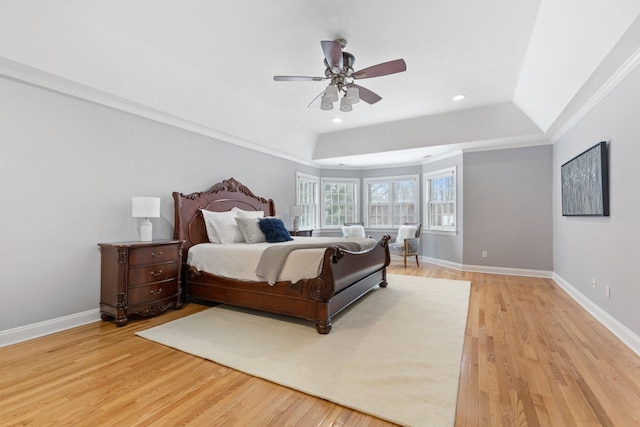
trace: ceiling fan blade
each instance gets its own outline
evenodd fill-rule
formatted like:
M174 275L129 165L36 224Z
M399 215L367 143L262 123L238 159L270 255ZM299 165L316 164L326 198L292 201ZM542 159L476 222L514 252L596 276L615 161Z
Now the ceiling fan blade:
M373 104L381 100L383 98L378 95L370 90L358 85L354 86L357 87L359 91L359 98L363 101L367 102L369 104Z
M274 81L321 81L327 79L327 77L318 77L298 76L275 76L273 77Z
M307 107L310 108L320 108L322 95L324 94L324 91L318 95L309 103Z
M335 41L321 41L322 48L325 56L326 62L333 73L341 73L343 66L343 57L341 45Z
M350 75L355 79L360 79L376 77L392 74L400 72L406 71L406 64L403 59L399 59L379 64L354 72Z

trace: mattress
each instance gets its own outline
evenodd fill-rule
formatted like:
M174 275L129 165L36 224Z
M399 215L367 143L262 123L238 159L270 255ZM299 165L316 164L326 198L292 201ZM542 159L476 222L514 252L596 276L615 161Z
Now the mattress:
M207 273L234 279L253 281L265 281L265 279L259 276L255 272L264 251L267 247L275 245L286 245L326 243L327 247L340 242L354 242L360 245L361 250L368 250L377 244L376 240L369 238L304 237L294 237L292 241L276 243L238 243L227 245L208 243L199 244L190 248L187 257L187 264ZM321 271L324 248L306 248L293 250L286 259L280 273L278 280L295 282L302 279L317 277Z

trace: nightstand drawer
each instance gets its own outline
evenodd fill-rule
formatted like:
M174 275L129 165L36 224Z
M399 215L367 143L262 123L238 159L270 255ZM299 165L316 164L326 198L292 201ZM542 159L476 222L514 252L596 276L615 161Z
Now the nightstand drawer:
M177 278L178 270L177 262L171 262L169 263L152 265L144 267L135 267L129 269L129 276L128 285L133 286L141 284L156 282L165 280Z
M161 263L175 260L177 255L177 245L166 245L162 246L148 247L131 249L129 252L129 265L132 266Z
M129 288L128 296L128 300L127 302L129 306L133 306L167 298L176 295L177 291L177 279L165 282L149 285Z

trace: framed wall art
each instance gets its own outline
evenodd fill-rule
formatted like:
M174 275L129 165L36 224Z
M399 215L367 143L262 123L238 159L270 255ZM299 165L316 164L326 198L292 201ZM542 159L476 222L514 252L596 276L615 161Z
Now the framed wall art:
M562 216L609 216L609 191L608 166L607 145L604 141L597 144L565 163L561 167L562 203Z

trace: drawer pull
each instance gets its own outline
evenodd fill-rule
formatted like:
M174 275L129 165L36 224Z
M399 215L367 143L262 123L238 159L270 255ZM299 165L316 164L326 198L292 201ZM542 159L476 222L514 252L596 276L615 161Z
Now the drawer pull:
M150 255L155 258L160 257L163 255L163 252L161 251L156 254L156 252L152 252Z
M153 276L156 277L160 276L163 272L163 270L162 269L157 272L153 272L153 271L149 273Z
M157 291L151 290L150 289L150 294L157 295L159 295L161 293L163 289L161 288L160 287Z

